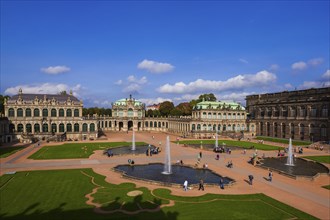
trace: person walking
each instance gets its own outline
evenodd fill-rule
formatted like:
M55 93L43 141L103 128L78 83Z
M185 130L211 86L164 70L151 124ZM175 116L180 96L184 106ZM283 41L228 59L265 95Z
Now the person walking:
M222 177L220 177L220 182L219 182L220 184L220 188L223 189L224 189L224 181Z
M269 175L269 182L273 182L272 181L273 174L272 171L270 171L268 177Z
M184 191L187 191L188 189L188 182L189 181L185 180L183 185L184 187Z
M198 190L202 190L201 189L204 191L204 183L202 179L200 179L199 188Z
M248 176L250 185L253 185L253 177L254 179L253 175L250 175Z

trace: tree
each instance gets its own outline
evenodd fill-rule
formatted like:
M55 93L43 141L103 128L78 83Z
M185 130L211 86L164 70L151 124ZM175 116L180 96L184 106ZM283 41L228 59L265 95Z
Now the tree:
M168 101L164 101L164 102L160 104L159 111L162 117L163 116L168 116L170 113L173 108L174 110L174 106L173 102Z
M203 98L205 101L216 101L217 99L213 93L209 93L211 94L204 94L200 95L198 99L200 103L202 100L203 102Z
M67 93L64 89L63 91L59 92L59 95L67 95Z
M191 115L192 113L192 105L191 107L190 103L186 102L183 102L176 106L176 109L181 112L181 115L188 116L186 115Z

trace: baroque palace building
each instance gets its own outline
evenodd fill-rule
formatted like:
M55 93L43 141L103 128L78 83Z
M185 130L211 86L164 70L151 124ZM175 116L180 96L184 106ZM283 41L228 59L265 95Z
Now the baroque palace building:
M329 141L330 137L330 87L324 88L314 88L305 90L287 91L276 93L272 93L246 96L246 100L247 110L252 123L256 123L256 134L260 136L265 136L283 138L290 138L298 140L315 141Z
M18 94L13 96L4 102L5 116L8 120L8 122L2 122L2 142L10 142L14 139L25 140L27 141L33 138L39 139L58 140L64 139L75 140L94 139L98 137L97 118L86 118L82 117L83 103L73 96L72 92L68 95L32 94L24 94L21 88Z
M79 140L94 139L98 138L100 133L104 131L121 131L126 132L130 130L141 131L154 131L174 133L183 136L187 136L197 138L209 138L214 137L215 133L224 134L241 134L244 132L254 132L253 125L247 123L247 113L244 107L240 104L232 102L217 102L203 101L194 106L191 116L169 117L145 117L145 104L131 97L124 99L120 99L112 104L112 116L104 115L82 116L83 103L71 94L73 93L63 95L41 94L26 94L20 89L18 94L5 101L5 117L0 119L0 142L10 142L13 140L30 141L34 138L36 140L52 140L59 141L64 139L69 140Z

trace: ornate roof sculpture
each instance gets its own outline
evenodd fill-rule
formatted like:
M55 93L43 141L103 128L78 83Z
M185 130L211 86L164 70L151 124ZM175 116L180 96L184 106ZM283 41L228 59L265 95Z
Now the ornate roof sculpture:
M24 104L48 103L66 104L67 103L78 104L82 104L82 101L81 101L73 95L72 91L70 91L70 94L24 94L21 89L19 89L19 93L16 95L9 97L11 98L6 101L7 104L13 104L17 103L24 102Z
M229 102L219 101L220 102L214 101L204 101L197 103L194 107L195 110L209 109L212 110L212 109L217 110L221 110L219 109L226 110L245 110L245 106L244 108L241 104L233 102Z
M144 103L140 102L142 101L136 100L134 97L133 99L131 94L128 100L127 98L125 99L120 99L113 103L112 106L114 108L118 107L123 108L135 108L142 109L140 108L144 109L145 107Z

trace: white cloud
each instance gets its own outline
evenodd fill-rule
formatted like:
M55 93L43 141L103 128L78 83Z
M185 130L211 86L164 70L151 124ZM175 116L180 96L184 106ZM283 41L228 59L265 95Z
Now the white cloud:
M42 83L44 84L24 85L20 85L13 87L8 88L5 90L5 94L10 95L14 95L18 94L19 89L21 88L23 93L28 94L57 94L61 92L62 91L66 91L69 93L70 90L72 90L74 96L80 97L79 96L79 92L80 92L82 88L80 84L78 84L72 87L68 85L64 84Z
M123 80L119 80L114 83L117 85L122 85L123 84Z
M246 60L242 58L240 58L239 61L245 64L246 64L250 63Z
M229 79L225 81L218 81L199 79L190 83L186 84L183 82L178 82L172 85L168 84L163 85L157 89L158 92L163 93L192 93L210 91L228 91L236 89L241 89L253 87L257 86L258 87L269 85L275 82L277 78L275 74L269 72L264 70L259 72L255 74L251 74L239 75Z
M293 70L303 70L307 68L307 64L305 62L301 61L299 62L293 63L291 67Z
M289 90L293 88L293 87L290 83L286 83L284 86L285 89Z
M42 68L41 67L41 72L47 73L48 74L52 74L54 75L70 71L72 69L66 66L48 66L50 67Z
M275 64L272 64L269 69L271 71L277 71L279 69L279 65Z
M322 79L323 78L327 80L330 80L330 69L329 69L322 75Z
M163 73L172 71L174 68L174 66L168 63L163 63L150 60L145 59L137 65L138 70L139 69L143 69L148 71L152 73Z
M291 68L294 70L303 70L309 67L313 66L317 66L323 63L323 58L314 58L307 61L308 62L300 61L292 64Z
M127 81L130 83L144 84L147 83L147 78L144 76L139 79L138 80L135 76L131 75L127 77Z
M171 101L172 103L172 99L166 98L156 97L158 98L147 98L139 99L139 100L147 105L149 105L161 103L165 101Z
M323 58L313 58L315 59L310 59L307 63L312 66L317 66L323 63Z
M303 89L316 88L322 87L322 83L321 82L313 81L303 81L305 82L301 85L297 87L300 89Z
M141 90L141 86L139 84L133 83L131 84L130 84L123 89L123 92L136 93L137 93Z

